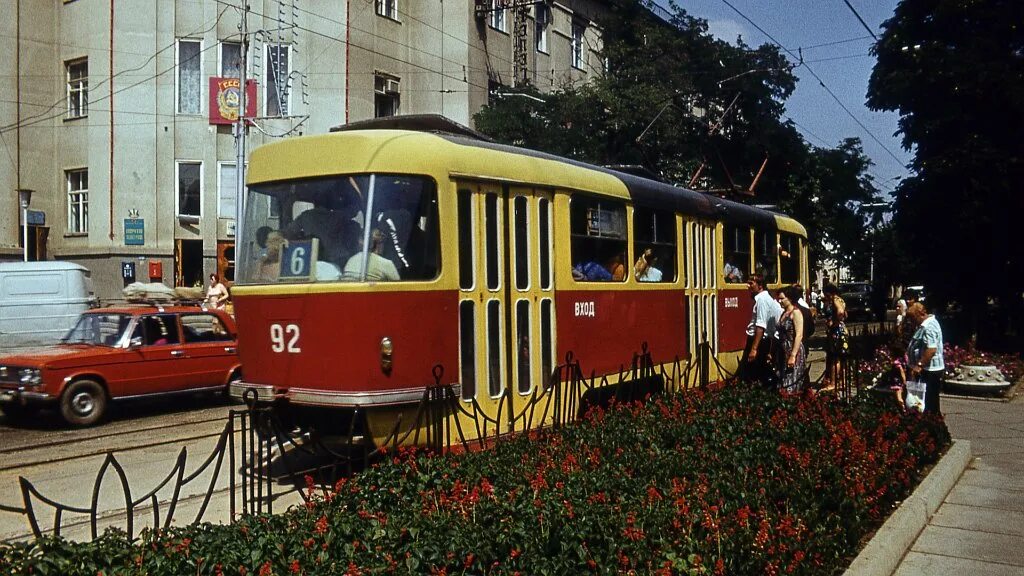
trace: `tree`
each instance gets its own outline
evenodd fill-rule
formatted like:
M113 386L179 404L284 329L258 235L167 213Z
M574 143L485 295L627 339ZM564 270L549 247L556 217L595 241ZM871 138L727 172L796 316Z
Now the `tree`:
M991 299L1002 309L999 318L1015 318L1016 330L1021 331L1024 314L1022 287L1024 256L1020 239L1013 234L1024 208L1021 184L1024 179L1024 149L1020 135L1024 132L1024 4L1018 0L901 0L892 18L883 24L884 33L873 50L878 59L869 84L868 103L873 109L898 111L904 147L914 151L912 166L917 174L903 181L897 190L895 223L898 241L918 264L912 272L929 287L929 301L942 302L963 310L967 326L964 336L977 334Z
M709 36L706 22L676 7L669 22L657 19L637 0L611 2L612 11L601 24L605 32L603 54L609 64L608 73L582 86L568 86L547 95L529 87L523 91L542 100L514 97L496 99L474 117L476 128L500 141L533 148L600 165L643 165L667 181L687 186L700 168L694 188L749 201L754 198L740 194L752 184L763 162L768 159L755 191L757 203L778 205L809 228L813 268L826 256L826 238L840 257L863 251L855 204L874 200L875 191L866 172L870 164L856 140L847 140L834 149L812 148L790 123L782 120L785 100L795 88L797 79L779 47L767 44L753 49L738 39L736 46Z

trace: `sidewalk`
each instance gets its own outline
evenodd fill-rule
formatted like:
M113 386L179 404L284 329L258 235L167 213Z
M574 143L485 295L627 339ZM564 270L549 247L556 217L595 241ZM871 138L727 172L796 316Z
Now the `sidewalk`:
M1024 573L1024 396L1019 395L1009 402L999 399L943 395L941 404L952 438L969 440L974 458L905 556L894 574L898 576L929 576L945 574L980 576L1018 576Z

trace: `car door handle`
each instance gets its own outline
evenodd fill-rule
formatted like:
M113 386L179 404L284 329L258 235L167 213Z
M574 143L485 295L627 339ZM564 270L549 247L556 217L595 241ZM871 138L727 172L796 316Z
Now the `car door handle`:
M234 347L224 347L224 351L227 353L232 354L236 353L236 348Z
M185 352L181 350L175 350L171 351L171 356L174 357L180 357L184 356Z

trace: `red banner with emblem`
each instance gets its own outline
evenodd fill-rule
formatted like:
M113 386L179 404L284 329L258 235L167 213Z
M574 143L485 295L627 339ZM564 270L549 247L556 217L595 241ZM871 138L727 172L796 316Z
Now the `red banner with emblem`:
M209 90L210 100L209 107L210 115L209 124L231 124L237 121L240 101L239 78L209 77ZM246 117L254 117L256 113L256 82L252 80L246 80Z

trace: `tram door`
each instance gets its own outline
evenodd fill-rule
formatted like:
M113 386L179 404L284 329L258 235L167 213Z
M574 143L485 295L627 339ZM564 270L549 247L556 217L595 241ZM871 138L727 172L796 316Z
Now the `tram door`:
M717 257L716 224L712 222L692 221L684 221L685 247L686 287L689 328L689 339L688 346L691 356L691 361L697 361L700 345L707 343L713 356L718 354L717 312Z
M521 402L516 399L531 394L553 369L554 332L553 270L551 245L552 199L548 192L488 183L460 182L457 188L459 232L460 300L460 378L463 401L476 400L489 416L498 417L505 432L506 416ZM507 414L498 415L497 410L503 399Z

